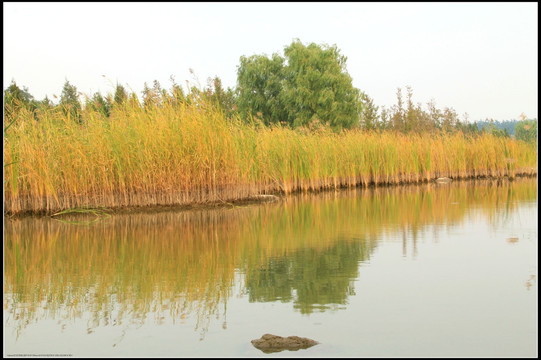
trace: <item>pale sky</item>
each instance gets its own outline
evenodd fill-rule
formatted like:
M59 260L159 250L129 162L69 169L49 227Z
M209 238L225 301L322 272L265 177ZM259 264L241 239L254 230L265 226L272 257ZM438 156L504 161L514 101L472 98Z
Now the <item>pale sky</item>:
M522 112L530 118L538 118L538 2L510 3L212 3L4 3L4 90L14 79L19 87L25 86L37 100L60 93L66 79L85 94L114 92L113 84L119 82L140 95L146 81L150 87L156 78L164 88L171 88L170 75L174 76L176 83L197 82L188 70L193 69L202 87L206 85L208 77L219 76L225 87L235 87L240 55L283 54L283 48L297 38L306 45L312 43L334 45L347 57L347 69L353 80L353 85L368 94L377 105L389 107L396 103L396 88L412 86L413 100L426 108L426 103L433 98L438 108L453 107L462 119L467 112L471 121L492 118L496 120L518 119Z

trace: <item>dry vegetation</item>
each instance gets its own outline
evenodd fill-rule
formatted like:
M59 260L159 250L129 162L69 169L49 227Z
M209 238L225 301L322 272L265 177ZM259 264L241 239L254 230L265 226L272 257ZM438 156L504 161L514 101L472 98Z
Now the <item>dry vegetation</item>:
M265 127L256 121L248 123L235 117L227 117L214 107L194 102L164 102L158 106L141 107L136 99L130 98L123 104L112 108L107 116L89 107L82 110L79 121L73 121L68 113L57 107L30 112L23 109L18 114L17 121L10 125L4 137L4 177L5 213L51 213L69 208L165 205L231 201L258 194L281 192L285 193L374 184L393 184L426 181L440 177L495 177L537 174L537 145L489 134L470 136L461 132L432 134L406 134L390 131L347 130L337 133L325 128L313 129L278 126Z

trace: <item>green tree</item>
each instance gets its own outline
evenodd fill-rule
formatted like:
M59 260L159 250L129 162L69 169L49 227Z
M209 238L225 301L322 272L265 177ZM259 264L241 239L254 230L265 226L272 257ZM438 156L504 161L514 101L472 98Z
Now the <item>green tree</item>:
M372 130L378 128L382 125L379 121L378 110L378 106L376 106L371 98L364 92L360 92L360 101L362 105L360 115L360 125L362 129L368 130Z
M346 57L341 55L336 46L319 45L312 43L307 46L296 40L284 49L284 58L275 53L270 58L263 55L256 55L249 57L241 57L237 75L238 103L240 113L244 118L248 115L261 117L266 124L284 122L292 126L307 126L312 122L328 123L333 129L350 128L359 124L362 107L359 90L353 87L351 78L346 70Z
M170 92L169 100L173 106L175 106L184 102L185 102L185 96L184 92L182 88L179 84L177 84L173 75L170 75L170 80L172 84L172 86Z
M440 109L437 108L434 99L431 99L427 104L428 107L429 121L435 128L440 129L441 129L442 123L442 118L443 116Z
M5 119L9 122L13 121L16 117L16 114L22 109L27 109L32 112L37 108L37 103L26 87L19 88L13 79L11 83L4 91L4 113Z
M494 119L486 119L483 128L484 131L493 135L497 137L510 137L508 130L504 128L499 128L496 124L497 122L495 123Z
M271 58L261 55L254 55L250 57L241 56L237 74L238 110L242 117L246 118L251 115L261 118L266 125L279 123L281 121L289 123L288 114L282 101L282 94L284 79L284 59L277 54L273 54Z
M445 107L443 110L437 109L435 103L432 99L428 104L428 111L423 110L420 103L414 106L413 99L413 92L410 86L407 86L407 98L406 102L403 100L401 88L397 88L397 104L393 105L390 110L382 109L381 120L383 127L403 132L431 133L439 130L447 132L453 132L464 129L456 112L453 108Z
M442 114L442 120L441 125L443 130L447 132L452 132L456 129L459 122L458 115L454 109L453 108L445 107Z
M392 128L391 117L391 110L386 108L385 106L382 106L381 110L380 121L380 128L388 130L388 129Z
M413 92L411 86L406 86L407 94L407 109L405 110L404 127L406 132L411 131L420 131L420 127L421 113L420 107L415 107L413 103Z
M91 99L89 98L86 100L85 107L92 111L100 112L104 117L109 117L112 105L110 100L105 98L99 93L95 93Z
M127 100L128 99L128 95L126 90L122 85L118 84L117 84L115 89L114 98L114 104L120 105L124 104Z
M517 123L515 127L515 135L516 139L521 140L527 142L537 142L537 128L538 128L537 124L538 122L536 118L532 120L523 120Z
M213 78L209 78L207 87L205 92L208 99L212 105L222 110L225 115L229 118L234 113L235 109L235 101L234 94L233 90L229 88L226 90L223 88L221 79L217 75Z
M352 86L352 79L346 69L346 57L340 54L336 46L319 45L312 43L306 46L297 40L283 50L288 64L285 69L284 100L288 112L294 126L307 125L314 120L327 123L336 129L352 127L359 124L359 114L361 107L359 100L360 91Z
M459 130L464 134L472 136L477 136L482 134L482 131L476 122L470 123L468 120L468 115L466 112L464 115L464 119L463 121L459 121L457 125L457 129Z
M60 104L65 114L79 123L81 123L81 105L79 101L79 97L78 92L76 86L70 84L68 80L66 80L62 91L60 100Z
M174 104L178 104L182 103L186 101L186 97L183 90L181 86L177 84L173 84L171 91Z
M13 79L10 85L4 92L4 102L7 103L13 102L20 106L23 105L28 105L34 101L33 96L29 93L28 88L24 87L21 90Z
M49 96L45 96L45 97L42 101L38 101L38 103L37 104L39 109L43 110L47 110L52 109L54 105L52 101L47 97Z
M205 94L203 90L202 90L198 87L194 85L190 85L185 101L188 104L193 104L197 106L200 106L204 104L204 98Z
M401 88L397 88L397 104L391 107L392 114L390 116L390 124L394 130L405 131L405 113L403 101L402 96L402 92Z

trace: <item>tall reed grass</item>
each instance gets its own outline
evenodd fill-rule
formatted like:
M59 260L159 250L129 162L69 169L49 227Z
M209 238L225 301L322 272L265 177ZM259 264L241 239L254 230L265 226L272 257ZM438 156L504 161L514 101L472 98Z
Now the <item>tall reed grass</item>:
M22 111L4 135L4 181L5 213L14 214L26 212L51 213L68 208L173 205L235 200L263 193L304 191L374 184L393 184L425 181L440 177L501 177L537 173L537 145L483 134L477 137L469 137L461 133L432 135L405 135L400 133L353 130L336 133L324 128L314 131L277 126L265 127L256 123L248 124L237 118L226 118L221 111L205 104L185 103L168 103L144 109L135 101L128 101L122 105L113 107L109 117L88 108L82 112L82 124L75 121L58 109L44 110L37 114Z

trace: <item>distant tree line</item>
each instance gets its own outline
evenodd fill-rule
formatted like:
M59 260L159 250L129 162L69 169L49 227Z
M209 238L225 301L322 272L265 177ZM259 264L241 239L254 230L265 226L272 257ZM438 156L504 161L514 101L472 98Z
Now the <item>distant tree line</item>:
M480 130L490 132L500 136L513 137L528 142L533 142L537 141L537 119L528 119L524 116L523 120L508 120L500 121L491 119L487 119L483 121L477 121L476 124Z
M48 98L38 101L31 95L26 87L20 88L14 80L4 92L4 112L5 124L14 122L21 111L32 112L37 121L39 113L53 108L60 109L67 117L79 123L83 122L83 111L93 111L109 118L114 107L139 106L150 112L156 107L184 103L192 103L198 106L211 106L222 111L227 118L237 116L248 122L258 121L268 126L276 124L312 130L325 126L336 130L358 128L366 130L429 133L461 131L470 135L489 132L499 136L514 137L526 141L537 141L537 119L509 120L501 122L490 120L469 123L466 113L462 121L453 108L438 109L433 100L428 103L426 109L413 101L413 90L408 86L404 97L401 87L396 90L397 103L389 108L378 107L366 93L354 87L346 68L346 59L335 46L312 44L306 45L295 39L290 45L285 47L283 57L277 53L270 56L263 55L241 56L237 72L237 84L235 88L224 88L220 77L209 78L205 87L187 86L187 92L171 76L172 86L167 90L156 80L150 86L145 82L141 99L134 93L129 93L122 84L117 84L113 94L103 95L97 92L90 96L79 93L76 87L66 80L57 105Z
M489 129L493 127L497 129L505 132L509 135L515 135L515 127L520 120L505 120L501 121L492 119L486 119L484 120L475 121L479 129Z

